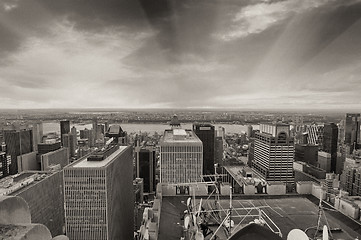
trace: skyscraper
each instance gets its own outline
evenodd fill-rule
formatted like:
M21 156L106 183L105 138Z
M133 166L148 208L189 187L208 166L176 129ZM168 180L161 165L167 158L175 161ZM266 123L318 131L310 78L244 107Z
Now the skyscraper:
M167 183L183 183L200 181L203 169L203 145L201 141L193 131L175 128L170 130L165 130L164 135L160 143L160 152L161 156L160 165L160 182Z
M75 157L76 145L77 140L76 139L76 135L71 134L73 133L69 133L67 134L63 134L62 137L63 143L63 147L69 148L69 153L70 157Z
M198 124L193 124L193 130L194 132L202 142L203 144L203 174L206 175L214 174L214 169L215 147L215 129L213 125L209 124L202 124L196 123Z
M155 177L156 165L156 153L154 149L150 147L148 148L144 148L136 147L136 177L139 178L143 178L144 190L144 192L150 193L155 191L156 189L156 181Z
M319 150L323 149L322 148L323 130L324 126L322 125L316 124L306 125L306 130L308 134L307 141L308 139L308 144L317 145L319 146Z
M254 159L252 165L255 170L267 181L284 182L294 182L293 165L294 149L293 140L290 136L290 126L287 124L260 124L260 132L255 132L254 149Z
M133 191L133 171L132 150L130 147L114 145L109 147L103 151L99 151L88 157L82 158L64 168L64 182L66 234L70 239L85 240L102 240L133 239L134 200Z
M334 123L328 123L324 125L324 130L323 137L322 150L327 153L331 154L331 172L336 172L337 160L338 132L338 128L336 124Z
M70 121L66 120L62 120L64 121L60 121L60 137L62 145L63 145L63 134L67 134L71 131L70 126Z
M4 137L6 145L7 155L11 155L11 162L9 172L10 175L16 174L18 173L17 156L28 153L33 151L33 145L32 140L33 142L32 130L18 130L20 131L12 130L5 130L4 133Z
M345 139L344 143L351 146L350 151L352 151L358 147L357 145L359 141L360 137L360 122L361 122L360 118L360 114L354 114L348 113L346 114L345 129Z

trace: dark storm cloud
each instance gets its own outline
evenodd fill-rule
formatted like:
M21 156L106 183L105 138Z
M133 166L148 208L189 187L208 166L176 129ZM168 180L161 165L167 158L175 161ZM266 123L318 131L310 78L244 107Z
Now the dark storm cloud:
M6 4L0 5L0 82L13 89L13 104L9 104L9 98L4 102L9 106L30 106L37 102L44 107L84 106L113 107L172 107L176 106L189 107L213 106L217 107L258 106L267 107L289 105L309 106L316 101L315 107L321 107L337 100L346 104L352 102L357 88L361 87L359 82L361 29L361 1L318 0L288 0L280 1L258 0L241 1L237 0L110 0L106 1L90 0L63 0L59 1L37 0L6 0ZM50 97L52 101L45 101L43 96ZM290 99L286 104L284 99Z

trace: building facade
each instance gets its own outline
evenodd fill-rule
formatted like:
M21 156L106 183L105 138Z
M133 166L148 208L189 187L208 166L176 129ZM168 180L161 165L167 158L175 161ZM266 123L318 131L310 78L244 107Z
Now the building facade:
M141 178L143 179L144 191L148 193L155 192L156 188L156 179L155 174L157 161L156 163L156 154L155 149L151 148L152 147L146 148L142 148L136 147L136 176L137 178Z
M66 234L70 239L85 240L100 240L133 239L134 200L133 189L133 165L132 150L130 147L114 145L109 147L103 151L96 152L87 157L82 158L75 162L64 168L64 189L66 229Z
M327 153L331 154L331 172L336 172L337 164L337 159L338 139L338 128L336 124L334 123L328 123L324 125L324 130L323 137L322 150Z
M63 145L63 134L67 134L71 131L70 126L70 121L68 120L62 120L64 121L60 121L60 137L62 145Z
M318 166L318 147L317 145L305 144L295 144L295 149L294 160L304 162L314 166Z
M6 145L6 150L7 154L11 156L11 162L9 170L9 175L18 174L17 156L24 154L29 153L33 151L33 141L32 130L22 130L18 131L14 130L5 130L4 133L4 137Z
M345 125L345 138L344 143L348 145L350 145L350 149L351 153L354 149L357 149L357 145L360 140L360 122L361 122L359 113L357 114L348 113L346 114Z
M293 182L294 180L293 164L294 150L293 139L289 136L290 132L290 127L286 124L260 124L260 131L255 133L254 148L254 157L252 165L255 170L267 181L280 182Z
M213 125L209 124L202 124L196 123L198 124L193 124L193 130L194 132L202 142L203 144L203 174L206 175L214 174L215 152L215 128Z
M171 130L165 130L164 135L160 143L160 182L165 183L179 183L196 182L201 181L201 176L203 172L203 145L201 141L193 131L181 129L173 129Z

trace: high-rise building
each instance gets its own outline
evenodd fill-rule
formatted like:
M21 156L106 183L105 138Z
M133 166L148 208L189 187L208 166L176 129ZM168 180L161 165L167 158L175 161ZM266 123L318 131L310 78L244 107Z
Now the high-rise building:
M65 166L69 164L69 148L64 147L52 152L50 152L43 154L40 155L41 169L43 171L48 171L50 168L55 166L58 165L60 169L64 168Z
M87 157L82 158L64 168L64 189L66 229L66 234L70 239L85 240L98 240L133 239L134 200L133 189L133 166L132 147L120 146L110 146L105 150L96 152Z
M338 136L338 128L336 124L332 123L328 123L324 125L324 130L323 137L322 150L327 153L331 154L331 172L336 172L337 160L337 156Z
M0 179L9 175L9 167L11 163L11 157L4 152L0 151Z
M308 144L317 145L319 146L319 150L323 149L322 148L323 136L323 130L324 126L322 125L316 124L306 125L306 131L308 134L307 138L308 142Z
M304 162L317 167L318 165L318 147L317 145L305 144L295 144L295 149L294 160Z
M120 125L114 124L116 125L111 125L108 130L106 134L106 136L114 139L114 142L120 145L124 146L128 144L128 141L127 132L123 131Z
M326 173L330 173L331 171L331 154L323 151L319 151L318 154L318 167L326 171Z
M248 125L247 128L247 137L250 138L254 136L252 136L253 134L252 135L253 131L253 126L252 125Z
M176 128L165 131L160 143L160 182L167 183L179 183L196 182L201 181L201 177L203 169L203 145L201 141L193 131Z
M222 164L223 158L223 152L224 150L223 141L222 137L216 137L215 140L215 163Z
M38 150L38 144L42 142L43 134L43 124L41 123L33 123L35 124L31 124L31 126L30 126L32 130L33 136L33 150L37 152Z
M90 147L93 147L95 145L95 141L93 131L91 128L90 130L86 128L84 130L80 130L80 139L88 139L88 143Z
M98 121L97 117L94 117L92 121L92 127L94 139L96 141L98 138Z
M63 134L62 137L63 147L69 148L69 153L70 157L75 157L75 153L77 141L76 137L77 136L70 133L67 134Z
M33 145L32 140L33 142L32 130L18 130L20 131L12 130L5 130L4 133L4 137L7 148L7 155L11 155L11 162L9 172L10 175L16 174L18 173L17 156L28 153L33 151Z
M254 148L254 159L252 165L255 170L267 181L282 182L288 182L290 183L294 181L293 165L294 149L294 145L293 138L290 137L290 126L286 124L277 123L279 124L260 124L260 131L255 133Z
M148 193L155 192L156 188L156 180L155 176L156 166L156 154L155 149L151 147L145 148L136 147L135 149L136 153L136 176L137 178L141 178L143 179L144 191Z
M350 151L352 152L355 149L357 149L357 145L359 141L360 137L360 122L361 122L360 118L360 114L354 114L348 113L346 114L345 129L345 138L344 143L350 145L351 147Z
M61 148L61 142L56 140L57 139L50 139L48 140L47 140L43 143L39 143L38 146L38 152L39 154L43 154L57 150Z
M63 141L62 143L63 138L63 136L62 138L63 134L67 134L71 131L70 126L70 121L68 120L62 120L64 121L60 121L60 137L62 145L63 145Z
M206 175L214 174L214 169L215 147L215 129L213 125L205 123L195 123L197 124L193 124L193 131L203 143L203 174Z

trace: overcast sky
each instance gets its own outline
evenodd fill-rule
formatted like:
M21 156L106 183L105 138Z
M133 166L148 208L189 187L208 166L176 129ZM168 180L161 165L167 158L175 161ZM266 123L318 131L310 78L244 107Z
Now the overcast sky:
M361 110L361 0L287 0L283 1L249 0L9 0L0 0L0 108L76 108L95 107L118 108L183 108L191 107L297 109L326 109L345 108Z

